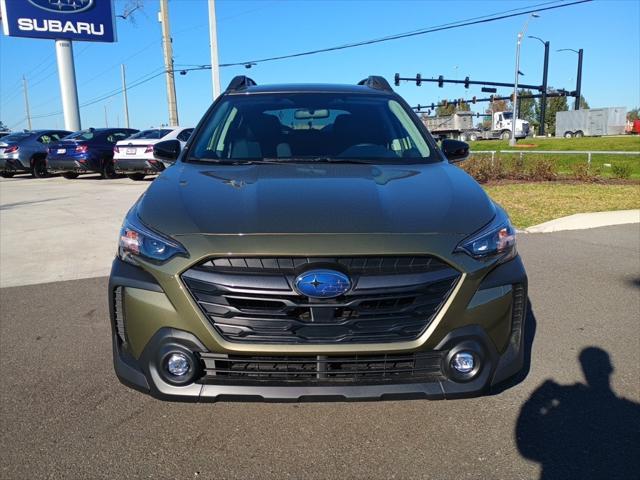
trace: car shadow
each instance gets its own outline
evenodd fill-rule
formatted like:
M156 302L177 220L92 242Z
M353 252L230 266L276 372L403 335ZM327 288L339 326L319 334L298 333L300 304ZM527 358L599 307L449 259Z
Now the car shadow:
M611 389L610 380L614 369L608 353L598 347L587 347L580 353L579 358L586 382L569 385L561 385L552 380L545 380L522 406L515 430L515 436L520 455L541 465L541 480L562 479L625 479L638 478L640 470L640 404L618 396Z

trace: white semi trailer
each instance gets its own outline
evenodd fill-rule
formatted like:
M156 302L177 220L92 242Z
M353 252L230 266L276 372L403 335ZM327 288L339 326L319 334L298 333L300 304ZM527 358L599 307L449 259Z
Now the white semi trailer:
M621 135L625 133L626 119L626 107L609 107L607 108L587 109L564 111L557 112L556 117L556 127L555 136L569 138L573 137L594 136Z
M491 115L491 127L488 131L473 126L473 118L476 114L469 112L457 112L452 115L444 116L423 117L422 119L428 130L436 137L457 139L465 141L470 140L472 141L484 139L502 139L506 140L511 137L512 119L512 112L497 111ZM525 138L529 133L529 122L521 119L516 119L516 138Z

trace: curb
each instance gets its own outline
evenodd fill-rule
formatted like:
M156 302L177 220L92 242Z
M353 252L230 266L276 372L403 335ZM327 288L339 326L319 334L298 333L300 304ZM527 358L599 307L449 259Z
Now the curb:
M524 229L524 233L549 233L568 230L578 230L595 228L616 225L640 223L640 209L627 210L585 213L581 213L559 218L537 225L532 226Z

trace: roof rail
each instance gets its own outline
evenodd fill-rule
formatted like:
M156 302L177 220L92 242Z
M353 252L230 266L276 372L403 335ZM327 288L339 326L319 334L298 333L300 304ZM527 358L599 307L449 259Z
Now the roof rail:
M390 85L384 77L380 76L370 76L358 82L358 85L363 85L372 88L380 90L393 91Z
M227 88L226 91L236 91L244 89L248 87L257 85L254 80L244 75L239 75L241 76L236 76L232 79Z

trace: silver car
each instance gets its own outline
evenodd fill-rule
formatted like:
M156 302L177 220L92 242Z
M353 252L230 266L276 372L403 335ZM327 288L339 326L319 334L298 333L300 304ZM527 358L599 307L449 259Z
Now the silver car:
M48 146L51 144L72 133L72 132L61 130L35 130L31 131L17 132L0 138L0 177L9 178L16 174L23 173L30 173L37 178L47 177L47 172L46 159Z

